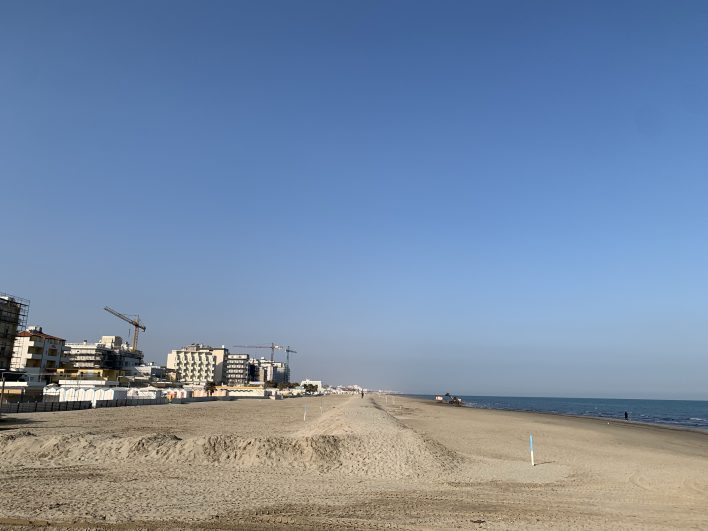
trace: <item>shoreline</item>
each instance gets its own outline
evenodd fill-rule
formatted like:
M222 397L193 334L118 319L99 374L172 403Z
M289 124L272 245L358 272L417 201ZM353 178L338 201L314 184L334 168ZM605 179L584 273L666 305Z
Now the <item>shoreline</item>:
M544 411L534 411L509 408L505 409L486 407L479 407L463 404L460 409L469 409L479 411L486 411L516 413L578 419L619 425L634 426L638 428L656 428L684 432L698 433L704 435L708 435L708 428L673 425L655 422L645 422L633 420L625 420L612 417L600 417L589 415L583 415L568 413ZM396 395L401 396L427 404L441 406L455 407L448 404L441 404L434 401L423 398L419 395Z

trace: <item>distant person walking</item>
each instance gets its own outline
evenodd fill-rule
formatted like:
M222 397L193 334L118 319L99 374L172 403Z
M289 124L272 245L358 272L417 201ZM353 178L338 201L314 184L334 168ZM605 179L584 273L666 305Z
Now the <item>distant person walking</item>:
M626 411L625 410L624 415L625 421L628 421L629 415L628 417L628 412Z
M361 398L364 398L364 392L362 389L361 394Z

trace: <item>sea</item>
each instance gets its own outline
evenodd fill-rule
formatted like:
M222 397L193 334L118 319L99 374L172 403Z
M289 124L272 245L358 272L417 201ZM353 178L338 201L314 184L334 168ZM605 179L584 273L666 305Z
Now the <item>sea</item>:
M624 412L628 413L630 421L704 430L708 430L708 401L631 399L531 397L469 396L458 395L464 402L464 406L476 408L547 413L576 416L624 420ZM425 395L433 400L433 396Z

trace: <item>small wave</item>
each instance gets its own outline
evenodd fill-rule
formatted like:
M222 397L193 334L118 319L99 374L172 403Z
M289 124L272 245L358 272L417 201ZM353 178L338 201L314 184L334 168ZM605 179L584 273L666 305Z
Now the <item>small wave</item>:
M582 399L566 398L510 397L503 399L496 397L462 396L463 400L473 403L477 408L548 413L566 415L574 415L607 419L623 419L626 410L629 414L629 419L645 423L705 429L708 425L708 417L704 414L708 407L708 401L677 401L614 399Z

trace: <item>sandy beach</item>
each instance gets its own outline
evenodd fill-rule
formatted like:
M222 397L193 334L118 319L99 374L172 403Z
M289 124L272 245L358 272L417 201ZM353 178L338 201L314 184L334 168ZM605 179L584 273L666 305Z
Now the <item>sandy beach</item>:
M0 527L18 530L40 525L53 529L383 529L708 529L708 434L623 423L534 414L457 408L409 398L369 395L362 399L357 396L292 399L283 401L249 400L16 415L5 416L0 423ZM534 433L536 467L529 463L528 435Z

